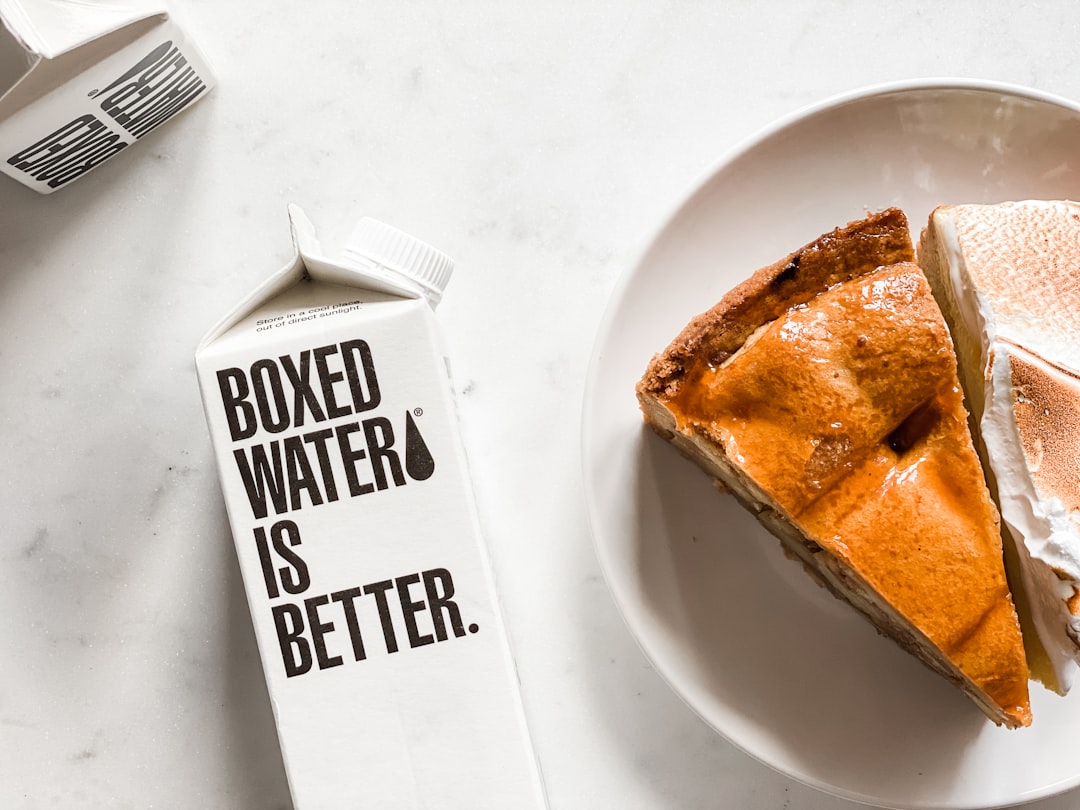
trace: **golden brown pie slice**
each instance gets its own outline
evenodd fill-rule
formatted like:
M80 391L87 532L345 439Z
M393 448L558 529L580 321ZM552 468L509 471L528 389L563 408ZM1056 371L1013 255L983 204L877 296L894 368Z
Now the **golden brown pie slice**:
M1028 671L1020 630L1004 570L997 512L990 498L970 436L950 336L926 280L916 264L903 212L891 209L832 232L750 277L707 312L695 318L665 351L652 360L636 391L647 422L731 491L821 583L864 613L879 629L965 691L993 721L1011 727L1029 725Z

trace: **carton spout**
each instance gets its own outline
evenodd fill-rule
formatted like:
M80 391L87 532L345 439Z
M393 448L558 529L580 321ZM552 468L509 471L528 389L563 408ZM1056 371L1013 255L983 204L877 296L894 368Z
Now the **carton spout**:
M417 291L427 299L433 309L438 305L453 273L454 263L450 257L428 244L391 226L366 216L358 223L345 246L344 257L345 262L360 271L374 273L381 279L389 276Z

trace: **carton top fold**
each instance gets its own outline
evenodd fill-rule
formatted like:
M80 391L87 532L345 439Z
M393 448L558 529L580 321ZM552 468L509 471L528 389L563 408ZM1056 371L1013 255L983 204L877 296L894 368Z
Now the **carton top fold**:
M25 49L47 59L51 59L137 21L154 15L168 13L165 5L158 0L0 0L0 19Z
M362 267L346 266L325 256L313 225L301 208L291 203L288 210L295 253L293 259L253 291L209 331L199 343L200 350L231 329L259 306L305 278L323 282L356 287L408 299L424 298L422 289L404 279L396 280L391 276L376 275Z

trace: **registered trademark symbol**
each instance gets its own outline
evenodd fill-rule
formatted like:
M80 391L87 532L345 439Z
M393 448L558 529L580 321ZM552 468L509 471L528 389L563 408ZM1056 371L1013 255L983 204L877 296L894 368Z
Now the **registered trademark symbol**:
M419 407L413 409L413 412L414 416L419 417L423 415L423 409Z

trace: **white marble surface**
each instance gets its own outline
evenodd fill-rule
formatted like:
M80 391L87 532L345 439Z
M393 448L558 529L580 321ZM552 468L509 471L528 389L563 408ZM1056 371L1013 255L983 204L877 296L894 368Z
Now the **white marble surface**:
M580 475L579 414L591 344L610 292L649 234L685 191L731 147L776 117L834 93L881 81L948 75L1004 80L1080 99L1076 54L1080 15L1071 1L858 4L841 0L803 2L413 2L183 0L181 7L220 76L214 95L103 168L49 198L0 178L0 526L0 808L286 808L289 797L200 405L191 360L196 341L221 314L290 255L285 204L301 203L334 247L360 213L381 217L446 249L460 266L440 312L455 366L466 443L523 685L525 704L553 808L850 808L855 806L792 782L744 755L704 726L652 671L624 626L600 577L586 522ZM1036 803L1038 810L1080 807L1075 793Z

